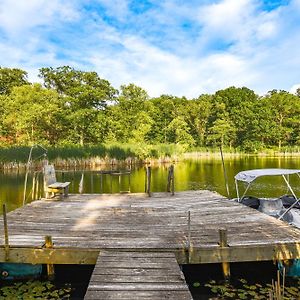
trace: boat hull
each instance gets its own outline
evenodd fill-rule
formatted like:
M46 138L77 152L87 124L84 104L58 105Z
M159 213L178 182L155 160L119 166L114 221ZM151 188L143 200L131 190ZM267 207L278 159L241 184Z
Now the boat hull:
M14 280L31 279L35 279L40 277L42 272L42 265L38 264L38 265L29 264L9 263L0 263L0 275L2 280Z

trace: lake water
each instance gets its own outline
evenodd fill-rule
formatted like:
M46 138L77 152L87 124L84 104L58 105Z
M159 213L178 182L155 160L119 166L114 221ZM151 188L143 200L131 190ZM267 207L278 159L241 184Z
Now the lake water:
M104 175L97 173L100 169L61 170L57 169L57 181L70 181L70 193L78 193L80 190L80 182L82 182L81 192L86 193L116 193L120 191L144 192L145 186L145 166L136 166L131 168L130 183L128 174L121 177L116 176ZM198 160L188 160L173 164L175 165L175 191L206 189L216 191L225 196L227 195L222 164L221 159L206 157ZM234 175L243 170L261 168L287 168L300 169L300 158L290 158L282 157L278 158L262 157L225 158L225 165L229 183L230 197L236 197L235 188ZM23 205L25 172L14 170L0 172L0 204L6 203L8 210L13 210ZM191 265L185 267L184 271L193 294L194 299L209 299L212 294L208 292L204 285L211 278L218 279L221 275L220 266L216 265L213 269L210 264L209 268L200 270L203 266ZM271 266L259 265L259 266L243 268L239 265L234 274L234 266L232 266L232 273L239 278L249 278L260 283L265 282L270 283L276 276L274 265L268 262ZM266 177L258 180L256 185L250 194L262 196L278 196L287 193L285 185L281 177ZM171 165L156 165L152 167L152 176L151 191L155 192L166 191L168 168ZM26 202L32 201L32 194L33 172L31 172L28 177L27 191L26 196ZM300 195L300 191L299 178L290 178L292 184L296 185L295 192ZM85 287L81 286L77 287L77 281L67 281L72 282L72 286L83 295ZM37 172L39 184L39 193L42 193L42 174ZM193 288L193 282L200 282L202 288ZM63 276L64 280L70 280L64 271ZM297 287L298 283L293 281L290 286ZM125 170L126 168L113 167L117 170ZM205 274L208 275L204 278L198 274ZM107 166L104 170L111 170ZM251 273L251 268L256 271Z
M131 168L131 176L125 175L120 177L107 175L101 175L97 173L100 169L57 170L57 181L71 181L70 193L77 193L81 190L84 193L116 193L120 191L144 192L145 188L145 166L136 166ZM175 191L206 189L216 191L225 196L227 195L225 184L224 174L221 159L215 158L206 157L196 160L187 160L180 162L174 164L175 168ZM229 183L230 197L236 197L234 175L243 170L261 168L289 168L300 169L300 158L282 157L251 157L225 158L225 165ZM6 203L9 211L22 206L24 195L24 186L25 172L14 170L6 170L0 172L0 204ZM255 189L251 189L251 194L262 196L279 196L287 192L283 180L280 176L275 178L266 177L258 180ZM152 173L151 191L154 192L166 191L168 171L169 165L158 164L151 167ZM33 172L31 172L28 177L26 197L26 203L32 201L32 194ZM296 185L295 191L300 193L299 177L291 178L292 184ZM42 194L42 174L38 174L39 188L39 194ZM124 170L129 168L112 167L116 170ZM110 170L110 167L102 168L102 170ZM80 190L80 182L82 183Z

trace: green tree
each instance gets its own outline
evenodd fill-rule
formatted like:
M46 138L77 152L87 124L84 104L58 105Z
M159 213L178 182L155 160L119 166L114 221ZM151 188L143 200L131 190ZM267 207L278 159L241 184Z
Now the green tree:
M13 87L25 85L29 83L27 79L27 72L23 71L23 70L15 68L1 68L0 66L0 95L7 95L11 92Z
M26 85L18 87L14 87L10 95L5 98L5 103L3 103L6 114L3 120L3 125L6 130L1 134L7 134L3 137L12 139L14 143L26 145L35 143L50 144L55 145L59 140L65 138L63 127L64 112L61 99L59 95L55 91L42 88L38 83L34 85Z
M69 131L68 139L74 143L79 142L82 146L86 143L94 143L97 138L97 134L95 128L99 125L95 122L99 119L98 117L110 102L115 100L117 92L110 84L107 80L101 79L96 72L85 72L76 70L68 66L64 66L55 69L51 68L44 68L40 69L40 76L44 81L44 86L49 89L54 89L60 94L64 96L65 102L67 109L66 109Z
M263 118L267 120L264 133L269 139L269 144L277 144L278 148L280 149L282 145L292 144L295 140L299 134L299 121L300 105L300 101L299 97L285 91L281 91L273 90L266 95L262 100L263 105L266 109L263 110L264 113Z
M116 105L109 107L107 111L107 114L109 118L110 126L109 124L110 131L109 135L114 137L117 140L123 142L147 142L148 138L148 133L150 132L153 121L149 114L153 108L152 103L147 99L149 98L145 90L133 84L121 86L120 94L116 101Z
M205 140L208 123L211 112L211 95L202 95L198 98L193 100L189 100L185 107L186 111L185 119L187 123L190 128L190 132L196 142L198 146L205 146Z
M183 117L179 116L175 118L174 118L167 128L170 138L171 138L170 142L180 144L186 144L190 146L191 146L195 145L195 141L189 132L190 130L189 126L188 125L185 121Z
M224 110L227 114L232 126L235 128L234 134L231 135L230 145L241 145L247 138L249 130L249 121L253 116L253 107L258 100L258 96L251 90L245 87L239 88L234 87L230 87L223 90L217 91L213 97L212 115L210 119L210 125L215 122L218 112L218 105L222 103L224 106Z

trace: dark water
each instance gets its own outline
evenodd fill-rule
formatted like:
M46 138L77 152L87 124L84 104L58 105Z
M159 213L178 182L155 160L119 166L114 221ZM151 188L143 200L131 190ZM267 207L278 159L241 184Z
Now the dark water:
M121 191L144 192L145 188L145 166L131 167L131 173L130 177L126 175L120 177L107 175L101 175L97 173L100 169L57 170L57 181L71 181L70 193L79 193L79 189L81 178L83 183L81 191L84 193L116 193ZM206 189L216 191L221 194L227 196L223 169L221 159L213 158L205 158L197 160L188 160L181 162L175 164L175 191ZM261 168L300 168L300 158L280 157L281 158L259 157L244 157L240 158L235 158L225 159L225 166L229 184L230 196L236 197L234 179L234 175L243 170ZM14 170L10 171L0 172L0 204L7 203L7 210L13 210L18 207L22 206L24 195L24 186L25 172ZM279 196L287 192L283 179L280 177L266 177L258 180L255 188L251 190L252 195L265 196ZM168 165L154 165L152 168L152 174L151 191L157 192L166 190ZM42 195L42 175L37 169L39 185L38 192L32 197L33 172L29 173L26 193L26 202L30 202L34 197ZM296 175L295 178L290 178L292 184L296 187L295 192L300 192L299 178ZM129 168L112 167L118 170L124 170ZM106 167L104 170L112 169L111 167Z

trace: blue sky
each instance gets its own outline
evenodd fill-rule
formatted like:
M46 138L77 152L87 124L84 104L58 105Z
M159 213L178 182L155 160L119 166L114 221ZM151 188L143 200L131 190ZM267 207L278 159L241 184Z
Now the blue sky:
M151 97L167 94L179 96L196 97L203 93L213 93L217 90L231 86L247 86L262 95L275 88L293 91L300 86L300 0L218 0L213 1L203 0L140 0L20 0L0 0L0 67L17 67L28 71L30 81L38 81L38 68L50 66L54 67L69 65L77 69L97 72L101 78L109 80L114 87L118 88L122 84L133 83L145 89Z

